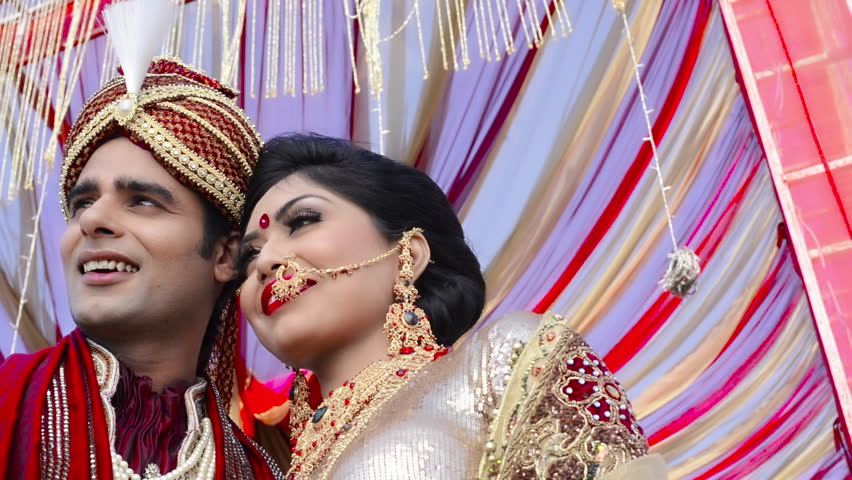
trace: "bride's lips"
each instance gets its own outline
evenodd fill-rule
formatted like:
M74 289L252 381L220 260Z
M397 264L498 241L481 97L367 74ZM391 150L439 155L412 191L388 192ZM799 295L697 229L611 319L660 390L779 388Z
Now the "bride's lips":
M273 295L273 287L276 282L274 279L263 290L260 298L262 310L265 315L269 316L282 306L287 303L287 301L283 301ZM308 279L305 285L300 292L300 294L315 285L316 281Z

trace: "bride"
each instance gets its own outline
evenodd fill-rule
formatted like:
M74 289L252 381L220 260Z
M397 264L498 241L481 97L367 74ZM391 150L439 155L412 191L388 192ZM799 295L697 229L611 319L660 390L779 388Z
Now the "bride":
M266 144L248 192L239 267L246 278L240 294L242 310L264 346L298 372L290 393L289 433L292 455L287 479L535 479L666 478L665 468L657 456L647 456L649 447L622 388L598 356L560 315L519 313L477 324L485 299L485 286L478 261L467 244L459 222L442 191L426 174L340 140L311 135L277 137ZM311 370L322 386L321 402L314 402L302 369Z

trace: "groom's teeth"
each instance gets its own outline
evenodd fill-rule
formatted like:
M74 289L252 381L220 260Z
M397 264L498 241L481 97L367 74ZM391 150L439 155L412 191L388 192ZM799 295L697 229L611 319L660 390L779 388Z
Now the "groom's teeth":
M120 272L125 271L131 273L138 272L139 268L121 261L109 260L93 260L84 263L82 267L83 273L86 273L97 270L103 270L116 271Z

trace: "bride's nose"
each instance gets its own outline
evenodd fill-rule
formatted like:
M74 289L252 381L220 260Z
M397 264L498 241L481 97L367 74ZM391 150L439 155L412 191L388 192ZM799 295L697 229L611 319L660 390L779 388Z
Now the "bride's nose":
M265 283L274 278L277 270L285 261L286 255L275 251L276 249L268 245L266 245L258 255L256 272L257 272L259 283Z

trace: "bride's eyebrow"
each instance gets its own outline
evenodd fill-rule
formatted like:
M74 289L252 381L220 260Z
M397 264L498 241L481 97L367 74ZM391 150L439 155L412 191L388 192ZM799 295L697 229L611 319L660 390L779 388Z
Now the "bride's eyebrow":
M298 202L306 198L316 198L330 202L328 198L318 195L310 194L306 194L292 199L286 203L279 209L275 215L276 222L281 222L283 218L285 218L289 210Z

